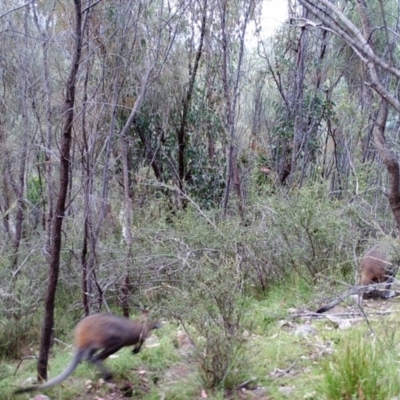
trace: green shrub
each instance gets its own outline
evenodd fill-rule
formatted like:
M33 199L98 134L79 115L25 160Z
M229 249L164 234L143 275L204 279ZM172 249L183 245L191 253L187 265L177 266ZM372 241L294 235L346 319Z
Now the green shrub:
M346 272L351 269L351 260L348 255L353 255L354 244L357 239L357 232L353 227L350 220L346 214L346 207L338 201L328 199L322 184L315 184L287 194L282 193L259 205L258 209L259 219L263 221L259 229L263 229L266 240L266 258L270 264L269 271L274 275L284 277L294 272L309 283L313 283L322 275Z
M183 278L184 289L176 297L171 298L171 302L168 306L172 313L179 321L189 334L195 348L193 359L198 368L199 374L205 388L220 389L229 389L242 382L249 369L245 350L247 339L245 328L246 324L243 299L243 282L241 273L232 260L220 260L218 265L206 258L202 258L199 268L190 270Z

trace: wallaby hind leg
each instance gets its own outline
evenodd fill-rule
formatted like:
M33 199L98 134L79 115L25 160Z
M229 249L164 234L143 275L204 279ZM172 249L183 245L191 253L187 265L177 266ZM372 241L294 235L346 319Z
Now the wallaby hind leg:
M139 343L135 345L132 351L133 354L138 354L140 351L143 343L141 340Z
M98 368L101 373L102 377L105 381L108 381L112 379L113 375L111 371L103 365L103 363L99 360L93 361L93 363Z
M98 368L101 373L102 377L105 381L108 381L112 379L113 375L111 371L107 368L106 368L102 362L105 359L110 355L114 353L119 350L121 347L120 345L116 350L108 348L109 349L103 349L100 353L96 354L92 353L88 359L89 363L90 362Z

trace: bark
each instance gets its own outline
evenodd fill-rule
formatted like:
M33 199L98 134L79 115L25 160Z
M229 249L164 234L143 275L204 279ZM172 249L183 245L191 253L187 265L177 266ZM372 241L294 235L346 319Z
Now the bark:
M89 228L88 219L86 215L84 225L84 234L82 250L81 255L82 277L82 302L84 310L85 316L88 316L90 312L89 299L88 295L89 293L89 277L88 258L87 260L88 254L88 234Z
M95 255L93 252L88 255L88 245L92 232L91 228L92 224L92 215L90 202L92 191L92 175L91 154L88 143L86 124L87 89L89 74L89 63L88 63L85 75L84 90L84 98L82 116L82 130L83 146L81 158L82 160L82 179L84 191L84 202L85 206L84 215L84 232L81 256L82 278L82 303L86 317L90 314L89 295L91 292L89 283L90 269L90 261Z
M225 193L223 201L223 205L224 215L226 215L227 211L230 194L233 171L233 163L237 161L233 159L235 153L235 149L233 141L234 135L234 118L228 79L228 62L229 64L228 55L228 35L226 31L227 4L225 0L222 0L221 22L222 40L222 52L223 56L222 73L222 78L226 107L226 122L228 130L230 133L230 137L228 150L227 167L227 172Z
M131 259L131 254L133 242L132 227L132 200L133 192L130 186L130 173L127 147L128 143L127 138L133 124L142 105L149 87L151 83L161 71L170 51L171 45L175 38L175 31L170 34L169 43L163 49L161 38L162 27L165 22L163 19L163 7L161 7L158 23L159 27L159 35L156 39L155 47L151 57L148 61L146 69L141 79L140 86L135 102L125 123L119 135L119 141L122 165L123 167L123 186L124 194L123 227L125 234L125 239L127 248L126 255L127 260ZM128 266L124 276L124 281L129 281Z
M93 279L94 264L94 260L96 256L96 250L93 223L92 205L91 201L93 190L93 176L94 172L92 148L94 147L89 142L87 124L88 88L89 76L91 72L90 51L90 41L87 50L87 60L85 73L82 118L82 136L83 142L81 151L82 169L82 185L84 189L84 202L85 206L84 215L84 232L81 256L82 278L82 303L86 317L90 314L90 300L92 297L92 290L91 279ZM83 26L86 33L86 37L90 39L90 30L88 20L89 13L86 13L86 17ZM87 250L90 245L90 251Z
M66 85L66 94L64 102L64 118L60 148L60 166L59 187L56 204L55 213L52 222L52 230L53 240L51 248L48 283L45 304L45 314L42 328L40 348L37 373L39 381L47 379L47 369L49 353L54 324L54 310L60 263L62 226L66 208L65 207L68 191L70 168L70 153L72 138L72 129L74 114L74 110L76 83L79 67L82 45L82 25L81 0L74 0L75 16L75 25L74 30L75 48L70 72Z
M389 192L388 196L389 204L395 219L398 232L400 232L400 170L398 161L395 153L388 146L384 134L386 122L388 114L388 103L383 99L381 99L377 117L374 125L373 134L375 145L384 164L388 172L389 180Z

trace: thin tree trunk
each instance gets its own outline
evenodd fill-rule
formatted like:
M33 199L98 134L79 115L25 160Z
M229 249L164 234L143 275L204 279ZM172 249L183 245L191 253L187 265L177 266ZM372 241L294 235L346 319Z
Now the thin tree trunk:
M91 72L90 68L91 66L89 53L87 59L84 83L84 88L82 116L82 137L83 141L81 150L82 170L82 185L84 189L84 232L81 256L82 278L82 303L86 317L90 314L90 301L92 293L92 286L90 281L92 273L91 272L94 268L94 260L96 256L96 249L95 245L90 246L92 251L88 252L88 243L95 243L92 216L91 198L93 185L92 147L89 143L87 131L87 124L86 120L87 114L88 88L89 76ZM85 23L86 33L86 37L90 38L89 24ZM90 53L90 46L87 52ZM88 18L86 18L86 23Z
M9 213L7 212L10 208L9 190L10 191L7 178L8 174L7 173L9 169L9 157L5 141L5 137L3 125L0 119L0 151L2 155L2 163L0 171L2 177L0 181L1 197L0 210L2 217L2 224L5 231L7 235L9 240L12 239L10 228Z
M244 42L246 29L252 8L254 5L254 1L247 2L239 38L239 54L235 74L231 78L228 71L231 63L229 42L228 33L229 22L227 19L229 15L228 8L229 2L226 0L221 0L220 6L222 46L222 79L225 102L226 114L226 123L229 134L229 141L227 159L227 171L226 184L223 202L223 212L225 216L227 212L232 182L236 192L239 215L243 218L243 211L241 185L239 171L237 164L237 155L236 118L236 107L239 96L239 82L242 71L241 72L244 50Z
M24 131L23 135L22 150L20 154L18 179L17 190L17 208L16 219L15 234L13 246L14 254L12 268L13 271L17 268L19 248L23 234L23 224L25 217L25 203L24 198L25 178L26 160L28 152L28 113L27 100L28 94L27 81L28 77L24 75L21 91L21 110L22 126ZM21 72L27 66L28 58L27 50L26 46L24 53L20 54L20 62ZM25 35L28 36L27 20L29 13L29 8L26 8L24 18L24 25Z
M61 239L63 219L65 214L65 207L68 190L70 167L71 162L70 157L70 153L72 138L72 127L74 115L74 110L76 83L82 47L82 24L81 0L74 0L75 12L75 25L74 29L75 49L72 62L71 69L66 86L66 95L64 105L64 121L60 146L60 167L59 188L55 212L52 224L52 231L53 241L51 249L51 253L49 269L49 275L45 306L45 314L42 328L40 349L37 372L39 381L47 379L47 369L49 353L54 324L54 316L55 298L59 273L61 246Z
M126 271L121 288L121 300L122 306L123 316L128 318L130 316L129 297L129 292L130 282L129 273L127 272Z
M386 139L384 135L385 127L388 114L388 104L385 99L381 99L377 116L373 129L373 133L375 145L384 164L388 172L389 182L389 192L388 196L389 204L395 219L398 232L400 232L400 170L398 161L396 155L387 145Z
M52 100L52 90L50 76L48 56L48 50L50 38L48 31L52 18L53 12L49 14L44 28L39 22L36 7L32 7L32 10L36 26L42 37L43 65L45 99L46 119L47 126L45 138L43 138L43 143L45 151L45 176L47 196L47 211L45 211L44 223L46 235L45 254L49 256L52 242L52 236L51 231L54 208L54 194L52 168L52 108L51 104ZM53 10L54 12L55 3L53 4Z
M189 83L185 98L182 101L182 112L179 129L177 133L178 147L178 164L179 186L181 193L185 192L184 183L187 172L185 166L185 161L186 135L187 119L195 82L202 52L205 34L206 32L207 0L204 0L202 19L200 34L200 39L195 58L193 70L189 70L189 77L190 75ZM185 208L187 202L186 198L182 200L182 207Z
M291 175L291 183L294 183L298 176L298 169L297 162L302 149L303 135L305 135L305 130L303 118L303 108L304 86L305 59L307 48L307 30L303 27L297 46L297 58L295 78L295 86L293 110L294 118L294 129L292 145L291 165L290 169ZM306 17L305 13L304 17Z

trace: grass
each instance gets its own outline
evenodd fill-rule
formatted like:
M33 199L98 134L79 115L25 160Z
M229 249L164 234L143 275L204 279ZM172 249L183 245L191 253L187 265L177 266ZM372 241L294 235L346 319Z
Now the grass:
M331 358L323 362L321 368L323 378L317 387L317 392L326 400L342 399L369 399L384 400L393 398L400 393L400 375L397 367L399 358L395 344L389 340L378 340L366 331L356 330L345 336L340 346Z
M280 399L373 400L384 400L394 398L400 393L400 378L398 369L400 348L400 337L396 313L386 316L371 316L370 324L374 334L363 320L348 330L342 331L326 319L298 319L291 317L289 311L294 305L307 303L315 294L307 290L291 290L287 285L274 288L265 298L246 301L244 309L248 340L243 356L247 357L246 370L235 375L250 381L248 388L252 393L257 387L260 392L259 399ZM228 392L205 390L193 357L189 354L183 354L177 349L175 337L178 327L173 323L167 323L149 341L140 354L133 356L129 349L121 350L115 358L107 360L107 365L114 373L114 384L98 385L98 374L93 366L82 364L69 379L61 385L46 392L53 400L107 398L107 394L118 393L113 399L122 399L124 389L131 398L150 400L163 398L169 400L199 399L203 389L210 400L226 398ZM0 391L2 399L12 399L11 390L31 376L35 376L36 361L25 360L15 375L16 364L3 362L0 369ZM54 376L61 372L71 359L71 349L58 347L54 351L54 355L50 360L50 375ZM246 399L245 391L230 391L229 399ZM90 393L85 395L88 380L92 381L94 387ZM399 308L400 298L392 302L394 308ZM21 400L30 396L20 396Z

